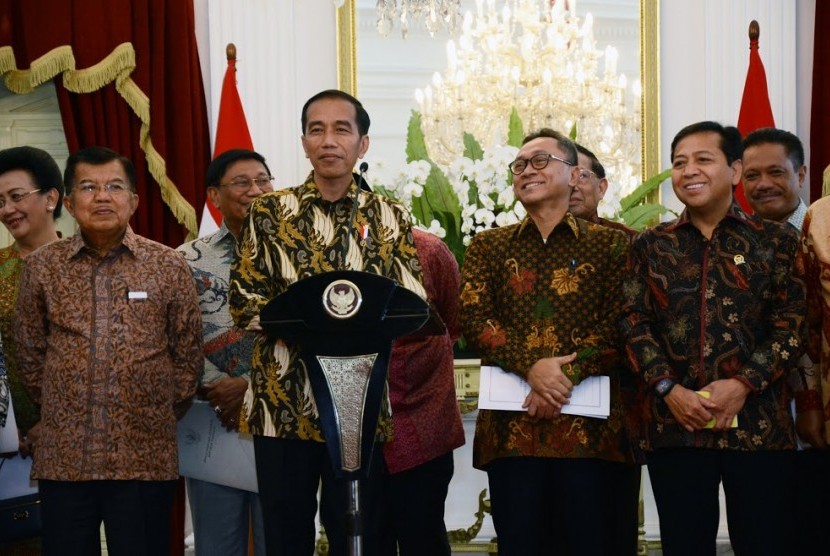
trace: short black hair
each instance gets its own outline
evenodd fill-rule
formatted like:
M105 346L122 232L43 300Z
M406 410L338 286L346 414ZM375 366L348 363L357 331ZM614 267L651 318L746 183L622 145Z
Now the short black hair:
M794 134L784 130L772 127L768 127L755 130L747 135L743 141L743 147L744 151L750 147L768 143L775 144L779 144L783 146L787 155L796 171L804 165L805 158L803 145L800 139Z
M713 132L719 134L721 138L719 147L724 154L729 165L742 158L743 152L742 139L740 131L735 126L724 126L718 122L710 121L702 121L687 126L680 130L675 136L671 144L671 161L674 160L676 146L683 139L694 134L706 132Z
M525 136L521 144L524 145L533 140L540 138L551 138L556 140L560 149L566 153L566 158L572 166L578 166L577 150L574 142L565 135L550 128L542 128Z
M353 96L340 90L334 89L329 89L320 92L311 97L304 105L302 109L301 119L302 133L305 134L308 120L307 113L310 105L319 100L330 98L345 100L349 102L355 107L356 115L356 119L359 135L364 136L368 134L370 123L370 117L360 101Z
M54 219L59 218L62 208L62 201L64 194L64 187L58 165L49 153L41 149L30 146L19 146L0 150L0 175L16 170L26 171L31 175L34 183L39 190L39 195L45 195L53 189L60 193L52 214Z
M82 149L77 151L68 157L64 174L64 183L67 194L71 193L73 187L77 165L82 163L97 166L103 165L113 161L117 161L121 163L128 180L130 188L135 194L136 190L136 173L134 165L130 159L106 147L95 146Z
M206 181L207 187L218 187L222 178L230 165L241 160L253 160L262 164L270 177L271 172L264 158L260 153L247 149L232 149L223 152L211 161L206 171Z
M604 167L593 152L587 148L577 143L576 142L575 146L578 152L588 157L591 161L591 166L590 170L599 178L601 179L606 177L606 175Z

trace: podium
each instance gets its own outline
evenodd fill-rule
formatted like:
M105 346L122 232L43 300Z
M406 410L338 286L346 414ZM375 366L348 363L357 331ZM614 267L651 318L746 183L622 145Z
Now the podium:
M381 404L385 389L392 343L395 338L418 330L430 319L429 305L415 293L400 286L393 280L379 275L357 271L333 271L306 278L294 283L260 310L260 324L266 333L298 347L300 356L305 364L320 417L320 422L335 476L350 481L347 523L351 554L358 556L362 551L362 538L359 504L359 479L368 475Z

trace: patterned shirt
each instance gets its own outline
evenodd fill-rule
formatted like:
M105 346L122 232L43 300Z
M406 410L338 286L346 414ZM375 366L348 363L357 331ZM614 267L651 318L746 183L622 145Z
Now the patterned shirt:
M42 409L41 429L33 470L33 478L69 481L98 480L170 480L178 478L175 405L193 396L203 363L200 311L190 269L181 256L172 249L134 234L128 227L120 245L103 257L86 245L80 234L47 245L28 255L20 279L20 297L14 316L19 368L24 382Z
M609 374L612 379L611 415L607 420L564 415L551 419L532 418L525 412L479 410L474 443L474 466L481 469L493 459L514 456L581 458L589 457L617 461L631 461L631 453L619 399L618 366L620 357L618 327L621 305L621 287L629 241L622 233L567 215L544 242L533 220L527 217L519 224L488 230L475 235L466 253L462 276L461 311L462 332L467 340L481 355L483 364L493 364L525 378L529 369L539 359L578 352L578 360L564 371L575 384L588 375Z
M447 453L465 443L464 432L455 393L454 359L452 345L459 336L458 311L459 272L455 257L439 238L416 228L413 232L427 294L447 328L444 335L429 336L409 335L394 342L389 368L389 390L395 439L384 446L384 453L388 471L393 474L415 467Z
M195 283L201 309L205 360L200 382L205 385L229 376L249 378L255 334L241 330L235 326L229 312L228 297L228 288L230 269L237 241L223 222L219 230L209 235L184 244L177 249L184 257L191 269Z
M13 334L12 317L17 302L19 278L23 263L23 259L15 243L0 250L0 337L5 355L11 396L14 401L14 409L17 426L24 434L40 419L39 409L23 385L18 370Z
M408 213L400 204L359 189L353 181L345 197L333 202L324 200L314 182L312 173L303 185L262 195L253 202L244 224L230 276L230 311L237 325L245 329L268 302L298 280L325 272L344 269L365 271L390 277L425 298L420 267L413 241ZM240 431L258 435L306 440L323 441L318 412L304 365L295 347L258 333L255 343L250 386L243 403ZM386 419L381 419L381 438L389 436L388 408L385 408Z
M804 272L807 286L807 322L808 352L811 360L817 363L814 368L814 378L818 384L811 390L816 399L804 399L798 410L815 409L822 409L825 421L824 426L825 438L830 442L830 382L830 240L830 198L826 197L818 200L810 206L804 220L801 239L801 247L797 260L798 268Z
M710 430L688 432L676 422L666 403L649 392L644 410L648 428L643 448L688 447L741 450L790 449L794 444L793 423L788 411L789 388L781 377L795 365L801 352L805 308L803 275L792 268L799 241L791 226L745 214L734 202L727 215L716 227L708 241L691 222L686 211L676 220L643 232L632 245L629 276L624 286L626 303L623 326L630 365L650 387L668 375L687 388L697 391L717 379L738 378L752 389L738 415L738 428L717 432Z

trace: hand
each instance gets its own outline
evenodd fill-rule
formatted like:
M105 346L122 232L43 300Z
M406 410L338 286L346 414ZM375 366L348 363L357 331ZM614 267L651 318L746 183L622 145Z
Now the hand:
M238 430L238 421L245 393L248 387L248 383L246 379L241 377L229 377L231 378L222 379L204 386L207 398L211 406L220 410L217 414L220 420L227 430L231 431Z
M566 356L546 358L538 360L529 370L527 374L527 381L533 391L549 404L559 409L568 402L574 385L562 371L561 366L570 363L576 359L576 352Z
M40 436L40 420L36 424L31 427L26 435L24 435L19 431L20 439L19 454L24 458L32 456L33 458L35 446Z
M707 385L701 390L711 392L709 400L716 405L711 412L716 419L716 423L712 430L720 431L729 429L735 417L743 407L747 396L750 392L750 388L745 383L738 379L731 378L713 381Z
M541 419L551 419L559 416L561 412L561 408L550 404L540 395L531 389L522 406L522 407L527 408L529 416Z
M704 398L695 392L680 385L676 384L669 393L663 398L677 422L688 431L692 432L703 429L713 416L712 412L717 407L713 402Z
M805 411L797 414L796 419L796 430L799 437L802 441L810 444L813 448L822 449L826 449L827 445L824 433L824 422L823 411L819 409Z

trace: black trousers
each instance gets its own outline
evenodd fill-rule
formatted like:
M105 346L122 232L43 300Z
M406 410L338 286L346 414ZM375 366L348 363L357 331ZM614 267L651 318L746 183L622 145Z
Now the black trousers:
M620 507L636 509L637 496L623 504L620 499L624 492L631 491L630 481L626 488L620 488L620 477L628 474L629 480L633 469L640 467L587 458L551 458L511 457L494 460L487 467L491 499L492 515L498 538L499 556L551 555L618 556L626 552L628 548L616 546L620 542L630 543L630 535L625 535L626 541L619 541L616 522ZM633 532L636 551L636 513Z
M830 451L824 450L810 449L796 453L796 532L797 538L794 553L806 555L830 555L830 530L827 519L830 514Z
M444 519L445 503L449 485L454 469L453 454L450 452L411 469L392 475L386 475L383 494L383 556L450 556L450 551Z
M39 480L43 534L43 556L92 556L101 554L100 527L104 523L108 553L114 556L156 556L170 552L171 512L178 481L103 480L97 481L61 481Z
M253 436L259 492L265 530L265 543L268 556L310 556L314 553L315 535L314 521L317 510L317 492L322 480L320 513L330 546L330 556L345 556L348 552L346 515L349 501L349 481L335 478L325 444L313 441L291 440L259 436ZM363 551L364 556L379 555L382 490L385 467L381 450L377 446L369 469L369 478L360 481L360 507L362 515Z
M719 516L719 483L723 484L726 501L727 520L732 548L736 556L778 556L792 553L795 540L795 451L766 451L746 452L687 448L658 449L647 454L648 469L658 511L663 554L667 556L685 555L696 556L715 555Z

